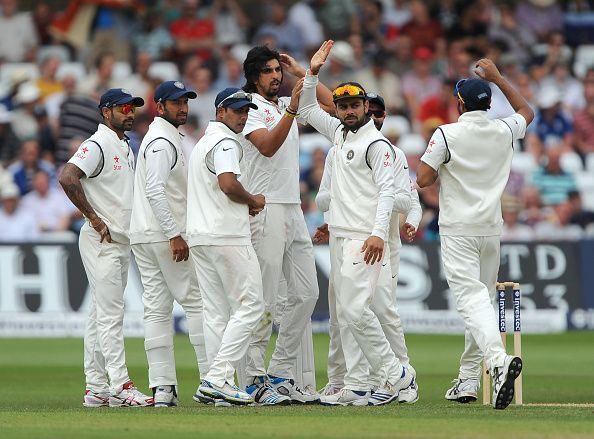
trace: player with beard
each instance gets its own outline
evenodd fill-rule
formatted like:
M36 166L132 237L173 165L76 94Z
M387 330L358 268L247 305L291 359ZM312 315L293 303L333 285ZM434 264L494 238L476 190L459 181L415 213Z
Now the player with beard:
M395 201L395 167L400 167L399 177L404 175L406 167L401 160L395 161L396 155L391 145L377 129L368 115L369 103L362 85L354 82L342 83L332 92L338 119L331 117L321 109L316 100L317 75L332 47L332 41L328 41L322 57L313 57L305 78L300 110L307 122L333 142L334 152L331 158L333 171L330 186L332 203L329 211L330 251L337 317L346 365L344 387L336 398L336 403L343 405L384 405L396 400L400 391L410 386L414 377L395 355L382 329L379 314L372 305L378 295L384 306L393 307L390 265L383 260L390 255L384 244L388 236L390 219ZM369 370L381 378L375 393L370 395ZM401 185L404 193L403 204L407 210L410 205L410 193L406 177Z

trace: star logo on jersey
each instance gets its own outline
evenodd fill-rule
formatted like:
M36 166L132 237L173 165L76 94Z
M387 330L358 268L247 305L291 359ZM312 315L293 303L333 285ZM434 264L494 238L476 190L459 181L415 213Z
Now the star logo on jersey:
M122 165L120 163L120 157L116 156L114 156L114 160L113 169L115 171L119 171L122 169Z
M386 152L384 156L386 160L389 160L390 159L390 155L389 152Z
M426 152L431 154L432 148L435 144L435 141L433 140L431 140L428 145Z
M352 160L354 156L354 151L352 150L350 150L348 151L346 156L348 160Z
M88 151L88 148L86 146L82 148L82 151L85 155Z
M119 163L120 158L116 155L115 157L114 155L114 161L115 163Z

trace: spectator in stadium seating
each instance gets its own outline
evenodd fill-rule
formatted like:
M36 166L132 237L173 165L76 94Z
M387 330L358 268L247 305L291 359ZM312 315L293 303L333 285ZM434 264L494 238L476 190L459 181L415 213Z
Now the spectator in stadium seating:
M236 0L214 0L212 6L212 14L214 18L216 34L216 38L219 44L226 46L230 46L246 42L246 32L250 25L250 20L239 5Z
M454 7L456 18L453 24L448 30L446 34L448 39L465 39L484 50L490 46L487 37L487 30L486 9L485 2L476 0L462 0L456 2Z
M198 117L198 125L200 129L205 129L210 120L214 120L215 116L215 108L211 105L204 105L204 102L214 102L217 93L212 86L212 73L210 69L203 67L199 67L194 73L193 80L188 84L197 94L197 99L193 99L189 101L189 109L188 113Z
M153 61L151 55L147 52L143 51L139 51L136 56L133 70L134 72L131 76L122 81L122 87L131 92L134 96L138 96L142 98L147 102L152 99L152 95L154 90L154 80L149 75L149 70ZM141 107L137 109L138 113L141 109L147 110Z
M359 17L357 14L357 5L355 0L313 0L312 5L316 13L318 20L322 23L326 39L331 39L335 41L347 39L351 34L360 34L360 28Z
M313 192L317 192L320 185L325 163L326 155L326 151L321 148L317 148L312 151L310 166L307 168L302 170L300 177L300 181L305 184L308 191Z
M254 44L259 45L263 37L268 36L272 36L276 42L278 50L284 52L288 52L291 56L299 58L304 55L305 42L301 32L300 27L296 26L287 19L287 12L284 5L279 2L272 2L267 11L268 21L261 25L254 36Z
M36 223L32 216L21 206L19 206L19 189L13 182L0 186L0 196L2 208L0 211L0 242L15 242L32 241L38 238L38 232Z
M541 222L554 222L556 219L554 212L549 206L543 206L540 195L539 189L533 186L525 186L522 190L520 199L522 207L519 216L520 222L532 227Z
M203 60L207 61L211 59L216 48L217 42L215 36L215 24L212 16L212 12L200 7L200 0L183 0L182 16L171 24L170 29L170 33L173 38L175 43L174 47L176 56L186 56L191 54L195 54Z
M12 129L11 122L14 114L8 110L5 105L0 104L0 166L9 164L18 156L20 149L20 141Z
M53 39L49 31L50 26L54 18L56 12L52 10L48 1L40 0L36 0L32 12L32 19L38 40L40 46L47 46L53 44Z
M594 67L588 70L583 80L584 88L585 108L579 111L574 114L574 146L577 152L583 157L587 154L594 153Z
M568 62L558 62L553 66L550 74L543 78L540 84L541 89L552 89L556 90L561 98L562 108L569 113L573 113L574 111L583 109L585 105L584 90L582 83L571 75Z
M433 52L441 52L445 47L445 41L443 37L444 33L441 24L436 20L431 17L428 6L425 1L419 0L414 0L410 1L411 20L402 27L400 34L409 37L412 43L412 47L413 51L420 48L428 48Z
M146 52L155 60L166 60L171 58L174 41L167 28L164 23L164 16L158 11L150 11L144 18L141 24L141 30L133 36L133 41L136 52Z
M528 28L522 25L517 20L514 14L513 4L505 2L497 6L499 14L498 20L494 20L489 26L488 33L490 39L495 40L497 39L505 42L509 48L515 60L521 64L525 64L530 58L531 48L537 41L535 34Z
M412 44L411 37L400 35L391 45L390 52L390 56L387 62L389 70L400 77L412 70L413 66Z
M440 93L442 85L442 80L431 72L434 57L432 51L426 47L420 47L415 50L414 55L414 59L413 70L402 77L402 89L410 114L411 121L417 119L417 117L421 103L431 96Z
M404 108L404 100L402 95L400 79L395 74L388 70L386 62L388 55L383 50L374 54L371 66L356 73L355 77L358 83L365 84L366 90L373 90L385 98L385 104L389 113L396 113Z
M20 86L14 100L16 108L13 112L12 123L12 128L17 137L22 141L32 138L38 137L38 127L35 115L35 109L40 97L40 92L34 82L26 82Z
M398 28L392 24L385 22L383 13L384 9L384 5L381 0L363 0L361 7L361 33L364 45L366 49L375 52L391 47L392 42L396 39L399 32Z
M421 102L418 114L417 115L417 120L423 123L432 118L438 118L442 124L454 122L458 119L459 114L457 108L457 99L453 93L456 81L452 80L447 80L442 83L439 92L426 98L426 99ZM425 133L422 132L423 137L427 137Z
M353 71L353 67L355 60L353 50L350 44L345 41L335 41L332 51L327 61L328 65L327 68L322 70L319 75L320 82L331 88L341 83L352 79Z
M535 235L533 229L529 226L519 222L519 213L521 209L520 201L516 198L510 195L505 194L502 198L502 214L504 223L501 235L501 241L529 241L534 239Z
M12 174L14 182L19 189L21 195L25 195L33 189L33 179L38 170L44 170L50 177L51 184L54 184L56 179L55 169L53 165L49 162L40 158L40 149L39 142L35 139L31 139L23 142L21 146L20 159L8 167L8 171Z
M522 0L518 5L515 12L516 20L528 29L537 35L538 39L543 40L551 31L561 31L563 28L563 14L561 9L555 0Z
M531 180L531 184L538 189L544 205L556 205L566 201L570 192L576 190L576 183L573 175L564 171L561 167L560 160L562 153L562 148L558 147L553 147L546 150L546 163L533 173Z
M584 210L581 195L579 191L574 190L569 192L568 197L568 203L570 208L571 214L570 218L569 223L578 225L585 229L588 225L594 223L594 212L592 211Z
M393 0L387 3L384 18L387 23L392 24L398 28L403 27L411 18L411 14L408 2L408 0Z
M40 76L36 81L36 85L40 92L40 99L42 103L45 102L46 98L53 94L63 92L63 84L57 79L56 74L61 62L60 58L57 56L49 55L42 60L40 66Z
M69 200L61 189L54 185L50 185L50 177L44 170L38 170L34 175L32 184L33 190L25 195L21 201L21 207L36 220L37 228L40 232L52 232L65 231L69 229L73 218L77 216L78 210Z
M555 65L559 63L570 63L572 56L572 51L565 43L565 35L560 31L552 31L546 38L544 47L540 45L533 46L533 57L530 64L530 74L535 81L539 82L550 73Z
M241 88L245 82L243 75L243 67L240 61L232 55L226 57L223 63L223 67L220 71L219 77L212 88L215 90L222 90L226 88Z
M3 0L0 5L1 10L0 19L0 60L7 62L34 62L38 45L37 35L29 12L18 12L18 8L19 4L18 0Z
M538 108L534 121L528 128L525 142L528 151L532 153L537 161L543 154L546 149L559 145L566 151L572 150L571 146L573 142L573 125L571 119L561 110L561 98L555 89L548 88L546 89L541 89L538 96Z
M98 55L94 63L94 70L81 81L78 86L78 92L94 100L98 101L100 96L109 89L113 88L114 85L112 76L115 62L115 57L113 52L103 52Z
M58 122L60 115L60 109L62 104L68 97L73 96L76 91L77 85L77 79L75 75L67 73L61 79L62 90L60 92L49 95L45 100L44 104L49 120L50 125L56 130L58 127Z
M314 51L314 53L324 40L324 36L323 29L316 17L315 12L311 5L312 2L308 0L301 0L292 5L288 13L288 21L293 25L299 28L303 39L305 52Z

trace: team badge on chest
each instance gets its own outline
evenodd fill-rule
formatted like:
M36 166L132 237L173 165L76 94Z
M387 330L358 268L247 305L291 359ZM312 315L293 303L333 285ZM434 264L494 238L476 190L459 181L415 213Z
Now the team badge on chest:
M353 150L349 150L347 153L346 158L347 156L347 160L352 160L354 156L354 152Z

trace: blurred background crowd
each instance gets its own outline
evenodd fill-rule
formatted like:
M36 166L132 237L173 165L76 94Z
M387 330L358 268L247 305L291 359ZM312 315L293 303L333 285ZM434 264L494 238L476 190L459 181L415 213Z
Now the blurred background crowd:
M345 80L359 81L367 89L383 96L388 114L382 132L407 154L412 180L429 138L438 125L457 120L456 100L452 92L457 79L468 77L476 59L489 56L532 105L537 115L522 143L516 144L512 172L502 203L505 224L503 240L579 239L594 236L594 1L515 0L303 0L299 1L241 0L0 0L0 241L62 239L77 232L83 219L55 182L60 169L84 139L94 133L101 118L97 108L98 97L108 88L123 87L144 98L147 104L137 114L130 144L136 152L155 114L152 93L162 80L180 79L199 94L190 104L188 123L183 128L188 156L214 113L214 97L223 87L240 87L245 83L241 64L252 45L265 44L292 55L304 65L325 38L336 41L329 61L319 76L329 88ZM323 137L304 126L301 137L301 181L302 205L311 232L324 221L313 201L321 179L326 152L331 145ZM426 240L438 239L438 184L419 192L424 211L419 237ZM499 90L494 88L490 117L504 117L513 111ZM289 94L295 78L285 75L282 94Z

